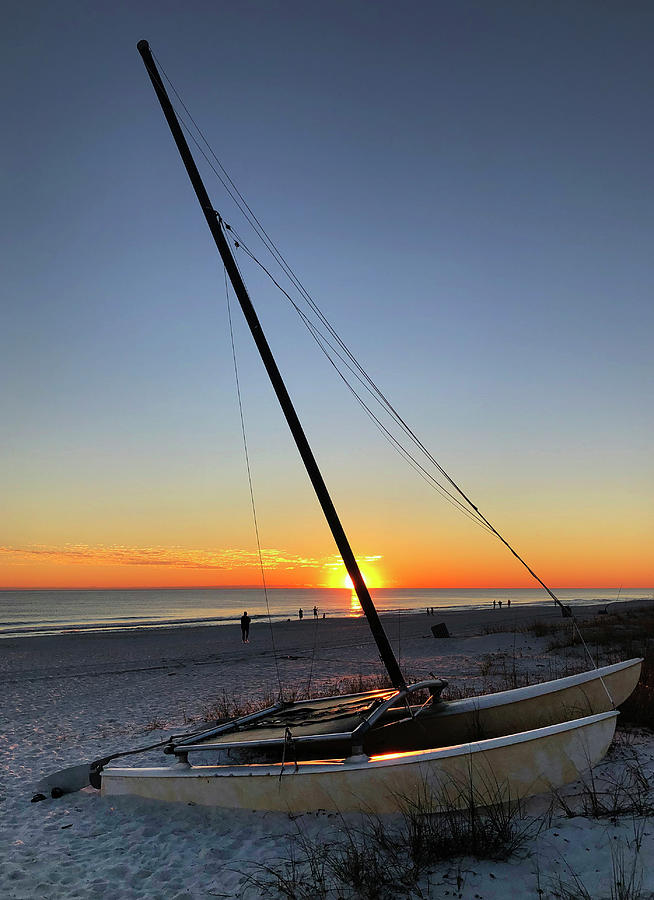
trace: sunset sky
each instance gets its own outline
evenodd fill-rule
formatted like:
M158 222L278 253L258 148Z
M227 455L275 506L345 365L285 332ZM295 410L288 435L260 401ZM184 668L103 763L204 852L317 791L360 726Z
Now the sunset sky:
M3 119L2 313L0 323L0 588L258 585L260 576L235 386L223 270L135 46L145 37L222 163L331 323L425 445L546 581L558 587L654 587L653 336L654 128L652 123L654 6L640 2L342 2L9 2L3 6L2 67ZM505 548L432 491L374 429L285 300L242 253L239 265L345 527L371 587L528 587L533 583ZM266 577L273 586L344 586L345 573L239 310L232 306L239 374ZM202 167L214 206L239 232L247 230L240 214L206 165Z

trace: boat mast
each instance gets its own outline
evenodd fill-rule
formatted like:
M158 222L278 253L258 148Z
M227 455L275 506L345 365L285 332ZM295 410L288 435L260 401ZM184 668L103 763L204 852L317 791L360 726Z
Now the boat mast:
M137 45L181 157L254 340L313 486L379 650L380 655L394 686L399 689L406 689L406 683L387 637L348 540L284 383L221 227L220 217L212 205L146 40L140 40Z

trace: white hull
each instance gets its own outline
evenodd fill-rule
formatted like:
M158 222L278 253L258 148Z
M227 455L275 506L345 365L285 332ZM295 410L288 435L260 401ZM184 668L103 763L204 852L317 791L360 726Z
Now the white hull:
M350 759L267 765L193 767L179 764L164 768L106 768L101 775L103 796L132 795L168 802L183 802L227 808L295 812L318 810L385 813L397 810L403 801L430 791L438 803L452 808L469 802L471 788L477 805L495 801L499 797L517 799L549 791L572 781L604 756L613 738L618 713L608 712L522 733L444 748Z
M439 745L467 742L535 729L612 710L623 702L630 696L639 680L643 659L637 658L570 676L521 688L449 702L426 713L422 724L432 740L437 737Z

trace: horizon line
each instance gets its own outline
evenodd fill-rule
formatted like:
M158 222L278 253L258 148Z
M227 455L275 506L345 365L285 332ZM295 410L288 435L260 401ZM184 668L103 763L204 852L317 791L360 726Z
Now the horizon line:
M196 585L110 586L103 585L79 587L71 586L66 587L56 586L0 586L0 592L47 591L75 591L79 592L90 591L118 591L189 590L205 591L238 590L265 591L261 585L236 585L213 585L200 586ZM371 592L387 590L471 591L504 591L531 590L546 593L542 587L508 586L495 587L491 586L481 587L462 586L458 587L419 586L409 585L393 585L395 586L369 588ZM577 590L630 591L654 591L654 586L648 587L639 585L629 586L624 584L619 586L593 585L583 586L575 585L554 587L558 591ZM351 588L340 586L287 585L289 586L268 586L265 590L274 591L284 590L289 591L312 590L356 592Z

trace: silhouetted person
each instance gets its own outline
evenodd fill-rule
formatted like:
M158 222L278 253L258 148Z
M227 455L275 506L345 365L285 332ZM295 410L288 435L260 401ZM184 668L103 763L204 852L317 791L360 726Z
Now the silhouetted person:
M501 610L502 607L502 600L498 600L498 605Z
M496 609L496 599L494 599L493 602L493 609Z
M298 612L299 619L302 620L303 618L303 610L301 607Z
M249 642L249 630L251 619L248 615L247 611L244 611L243 615L240 620L241 624L242 638L242 642L246 643Z
M314 618L318 618L318 611L317 606L314 605L313 610L313 614Z
M511 606L511 602L510 598L507 598L507 607L509 607Z

